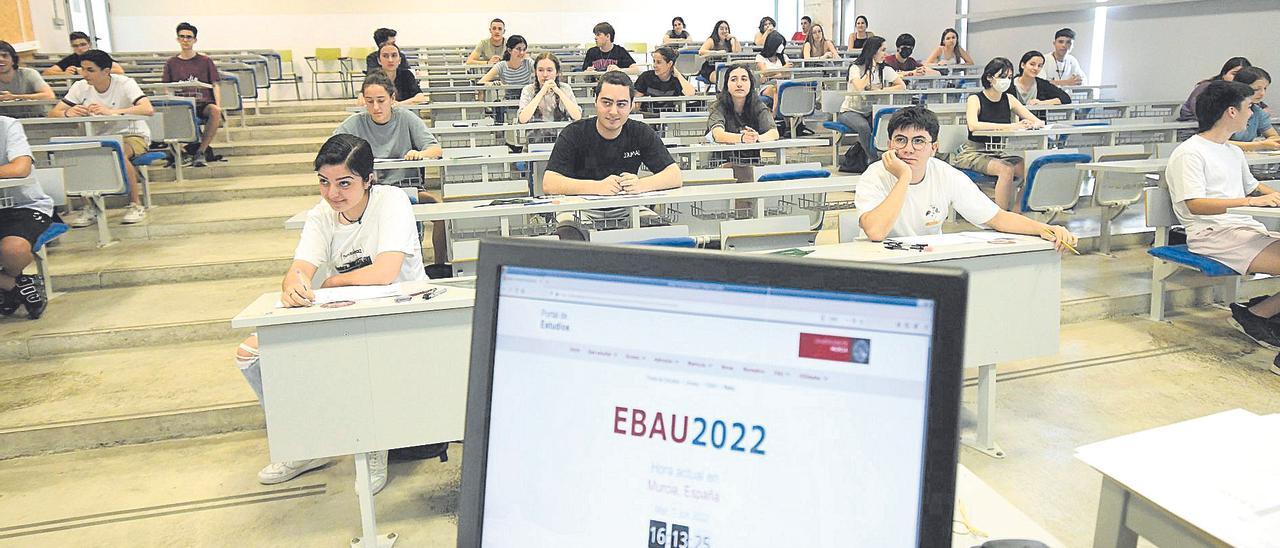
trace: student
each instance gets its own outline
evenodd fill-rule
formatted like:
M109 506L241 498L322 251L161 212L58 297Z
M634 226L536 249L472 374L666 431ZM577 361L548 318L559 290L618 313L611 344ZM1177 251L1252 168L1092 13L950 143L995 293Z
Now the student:
M1249 60L1243 57L1232 57L1225 62L1218 74L1210 78L1198 82L1187 99L1180 108L1178 121L1196 121L1195 104L1198 97L1211 82L1220 80L1233 81L1236 74L1243 69L1252 66Z
M708 108L708 133L714 142L724 144L767 142L777 140L780 134L775 125L771 110L760 101L753 72L746 66L736 65L727 72L725 84L719 92L716 99Z
M1078 60L1070 52L1077 34L1070 28L1062 28L1055 33L1052 54L1048 57L1043 70L1048 76L1048 80L1052 83L1059 86L1070 85L1086 85L1086 76Z
M869 25L868 19L862 15L858 15L855 19L855 31L850 34L848 42L850 50L860 50L864 48L867 40L875 36L875 34L867 30Z
M375 45L375 50L366 56L366 73L375 71L382 67L381 58L381 47L386 44L396 44L397 30L386 28L380 28L374 31L373 37ZM398 66L409 70L410 65L407 57L401 52Z
M551 52L542 52L535 61L536 81L524 87L521 91L517 123L542 122L580 120L583 114L581 106L577 104L576 98L571 87L558 79L561 66L559 59ZM531 143L542 143L553 142L560 131L552 129L529 130L527 140Z
M484 75L480 78L479 83L483 85L493 85L524 86L534 81L534 64L528 57L528 45L525 39L519 35L513 35L506 41L506 51L501 61L497 63ZM505 99L518 99L520 94L520 88L506 90L503 95Z
M395 94L393 98L397 105L414 104L420 104L428 102L428 97L421 89L418 78L414 72L402 65L401 61L404 57L397 45L393 42L386 42L376 52L379 64L377 68L369 74L382 73L395 84ZM364 104L363 99L358 99L359 103Z
M878 241L891 237L907 237L941 234L944 222L952 208L970 223L1000 232L1038 236L1055 244L1059 252L1075 246L1078 239L1064 227L1037 222L1024 216L1003 210L994 203L963 173L935 157L938 150L939 123L935 114L923 106L911 106L897 111L888 122L889 150L862 175L855 199L856 208L860 211L859 225L868 239Z
M1023 54L1018 67L1018 75L1007 92L1015 97L1025 106L1071 104L1070 95L1054 84L1040 77L1045 57L1042 53L1033 50Z
M803 45L802 54L804 59L817 58L836 59L840 56L838 51L832 41L825 38L825 33L821 24L812 24L807 26L806 31L806 38Z
M7 317L15 313L19 306L25 307L29 319L39 319L48 304L42 277L23 274L24 269L34 261L33 248L38 238L54 221L53 200L43 192L38 182L34 180L24 185L0 190L0 202L6 202L5 207L0 208L0 316ZM32 175L34 158L21 124L13 118L0 116L0 163L0 179L16 179Z
M6 41L0 41L0 102L20 100L55 100L55 94L37 70L26 67L21 67L19 58L14 47ZM5 108L3 112L20 118L44 116L45 110L39 105L19 108Z
M696 93L691 82L676 68L675 63L679 53L675 50L666 46L656 49L653 55L652 69L641 73L636 80L634 85L637 96L662 97L690 96ZM675 111L675 104L668 102L647 102L642 104L641 111L648 113L654 113L660 110Z
M70 34L70 44L74 52L64 57L55 64L42 71L44 76L65 75L76 75L81 73L81 56L92 49L89 37L85 32L76 31ZM120 64L113 61L109 72L113 74L125 74L124 68Z
M71 117L113 115L133 115L150 116L154 114L154 109L149 99L132 78L107 72L114 62L108 53L99 50L90 50L80 54L82 79L74 82L65 96L49 113L49 117ZM100 135L122 135L126 157L125 166L130 198L130 204L121 221L124 225L136 223L145 219L146 211L141 204L138 180L139 174L130 160L148 151L151 140L149 128L143 120L122 122L104 122L99 131ZM68 216L67 223L74 227L90 226L95 218L85 209Z
M683 43L689 41L690 36L687 31L685 23L682 17L677 16L671 20L672 29L663 34L662 44Z
M333 135L344 134L354 135L368 142L376 158L392 160L418 160L442 157L442 147L421 118L411 111L397 107L398 90L385 72L377 71L367 75L361 87L361 98L366 110L350 116L334 130ZM402 187L417 187L417 203L433 203L439 201L427 192L421 168L407 168L391 170L378 170L376 183ZM437 263L444 262L447 243L444 223L439 221L433 224L433 246ZM395 56L388 56L394 62Z
M1007 154L987 150L986 146L994 138L974 136L972 132L987 130L1031 129L1043 127L1044 123L1033 114L1016 98L1007 92L1011 88L1012 64L1007 58L997 57L986 64L980 80L984 90L968 96L966 107L966 119L969 132L968 140L961 151L952 158L952 165L996 177L995 200L1001 209L1008 210L1013 206L1017 189L1014 180L1023 176L1025 167L1021 155ZM1012 122L1016 114L1018 121Z
M162 82L179 82L192 80L211 85L213 89L193 88L176 88L173 94L194 98L197 116L204 126L200 142L193 147L188 146L189 160L192 167L205 167L206 151L223 123L220 90L217 83L220 79L217 67L210 57L198 53L193 49L197 39L197 27L183 21L176 28L177 41L180 47L180 52L166 61L162 73Z
M741 51L741 46L737 39L732 35L729 23L724 20L719 20L715 25L711 34L699 49L698 55L706 58L711 52L720 51L728 53L737 53ZM712 84L716 83L718 77L713 60L707 59L701 66L698 75Z
M494 65L501 61L505 53L505 24L502 19L496 18L489 23L490 38L480 40L465 62L467 64Z
M758 46L763 46L769 34L775 31L776 27L776 22L772 17L764 16L758 24L758 32L752 42Z
M884 63L885 53L884 38L873 36L866 40L859 56L849 70L848 88L851 91L901 90L907 87L895 70ZM875 161L874 137L871 128L872 107L864 98L854 95L848 95L845 99L837 116L837 121L850 128L858 137L866 154L866 160L868 164Z
M886 57L885 64L895 70L901 76L905 77L925 75L938 75L938 71L929 68L911 57L916 43L915 38L910 34L900 34L896 40L896 54Z
M1280 150L1280 134L1273 126L1271 117L1264 107L1262 101L1271 82L1271 75L1259 67L1250 67L1239 71L1233 81L1250 86L1253 92L1249 100L1250 117L1246 128L1232 135L1230 142L1245 151L1269 151Z
M426 278L421 258L416 225L408 197L398 188L374 184L374 155L369 143L354 135L340 134L330 137L322 146L314 161L322 200L308 214L292 263L281 281L281 303L287 307L309 307L314 300L313 281L322 282L317 287L371 286L422 280ZM262 403L264 395L257 337L255 333L241 343L236 354L236 364ZM281 483L329 463L329 458L271 463L258 473L258 481L265 485ZM374 495L383 489L387 481L387 450L369 453L370 478Z
M630 119L634 90L630 76L617 72L608 72L598 80L595 87L595 108L598 115L571 123L559 134L548 162L543 181L544 193L549 194L578 195L605 195L630 194L677 188L682 184L681 170L652 128L642 122ZM652 174L641 178L638 173L642 163Z
M1262 273L1275 275L1280 273L1280 234L1270 231L1252 216L1227 213L1227 208L1243 206L1280 207L1280 193L1258 182L1249 171L1242 149L1228 143L1232 135L1246 128L1251 117L1250 104L1254 90L1243 83L1217 80L1208 84L1197 98L1195 106L1199 132L1178 146L1169 158L1166 176L1174 211L1186 230L1188 250L1222 263L1240 274ZM1273 349L1280 348L1280 338L1269 320L1280 313L1280 293L1245 304L1231 303L1231 325L1261 345ZM1280 375L1280 365L1273 364L1272 371Z
M958 33L954 28L946 28L943 33L939 44L925 61L925 65L932 67L964 64L969 65L973 64L973 60L965 49L959 46Z
M811 18L807 15L801 17L800 21L801 29L791 36L791 42L806 42L811 31L813 23ZM807 54L804 58L808 58Z
M615 37L615 29L607 22L601 22L594 26L592 31L596 45L587 51L582 65L581 71L605 71L622 70L633 74L639 72L639 67L635 66L635 61L627 50L621 46L614 43Z
M784 52L786 41L782 34L772 30L765 39L760 52L755 56L756 70L760 74L762 86L761 94L767 97L773 113L777 114L778 101L776 100L777 86L773 83L764 84L769 80L782 80L789 77L789 73L785 70L793 66Z

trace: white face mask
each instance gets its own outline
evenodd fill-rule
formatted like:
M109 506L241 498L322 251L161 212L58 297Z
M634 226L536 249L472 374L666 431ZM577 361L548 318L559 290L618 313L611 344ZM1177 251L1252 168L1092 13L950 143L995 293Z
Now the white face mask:
M1005 92L1010 88L1011 82L1011 78L998 78L993 80L992 87L1001 93Z

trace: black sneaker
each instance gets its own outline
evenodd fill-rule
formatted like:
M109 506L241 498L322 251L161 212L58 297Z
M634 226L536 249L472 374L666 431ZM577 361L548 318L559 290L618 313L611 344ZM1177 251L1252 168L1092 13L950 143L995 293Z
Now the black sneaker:
M45 294L43 279L35 276L24 275L18 277L15 288L18 296L28 313L28 318L32 320L39 319L47 307L48 300Z
M589 241L589 230L582 224L575 221L561 221L555 230L555 234L563 241L567 240L572 241Z
M1248 336L1260 345L1273 350L1280 350L1280 338L1276 335L1267 318L1262 318L1250 312L1247 307L1238 303L1231 303L1230 308L1232 316L1228 321L1235 329Z
M0 290L0 316L7 317L12 315L20 305L21 301L17 294L17 286L9 290Z

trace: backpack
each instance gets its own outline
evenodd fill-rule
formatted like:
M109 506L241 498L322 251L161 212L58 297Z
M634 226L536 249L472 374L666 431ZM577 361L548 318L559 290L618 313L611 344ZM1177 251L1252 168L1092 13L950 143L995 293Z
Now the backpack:
M861 174L869 167L866 151L861 142L856 142L846 150L839 163L838 170L841 172Z

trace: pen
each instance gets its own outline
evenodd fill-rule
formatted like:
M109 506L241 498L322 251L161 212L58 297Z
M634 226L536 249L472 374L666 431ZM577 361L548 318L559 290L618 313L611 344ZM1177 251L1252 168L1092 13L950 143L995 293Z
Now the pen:
M1073 246L1069 244L1062 240L1062 245L1074 254L1081 255ZM1045 229L1043 233L1048 236L1052 236L1054 239L1054 241L1058 241L1057 235L1052 232L1051 230Z

